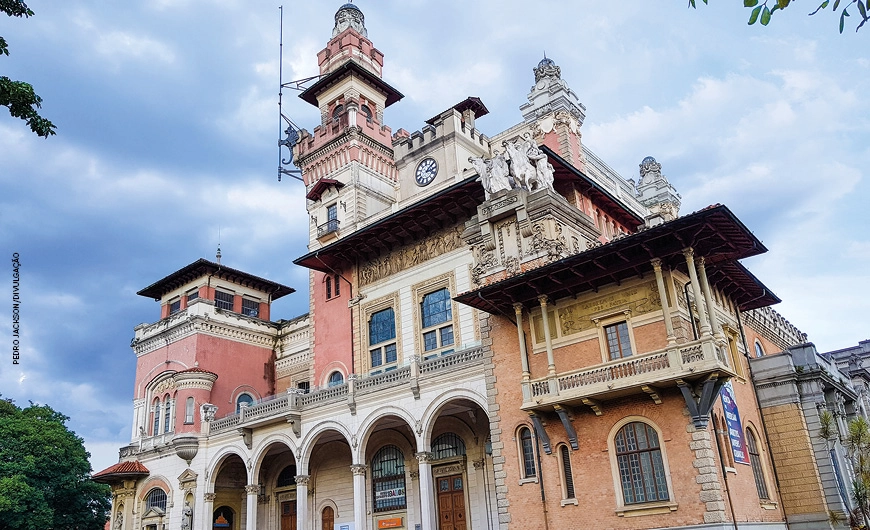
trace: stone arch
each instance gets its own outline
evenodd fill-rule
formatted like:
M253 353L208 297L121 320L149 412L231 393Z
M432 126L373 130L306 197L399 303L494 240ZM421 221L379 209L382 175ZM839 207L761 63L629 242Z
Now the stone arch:
M252 477L259 478L262 470L262 466L265 458L273 448L279 445L283 445L291 454L294 460L298 462L298 456L297 458L298 449L288 435L284 433L273 433L263 440L254 448L252 460L254 462L251 474Z
M359 437L359 443L356 449L355 459L357 459L357 463L364 463L366 446L377 424L386 418L390 416L396 417L404 421L407 426L415 436L412 445L416 445L415 450L419 452L419 436L416 434L418 422L407 410L394 406L385 406L377 409L361 421L358 429Z
M247 466L248 457L246 452L242 447L235 445L230 445L220 449L211 459L206 466L207 473L206 492L214 491L215 481L221 466L227 459L233 456L237 457ZM247 482L250 483L251 477L250 469L248 472Z
M642 423L652 428L656 433L658 437L659 448L663 465L669 502L673 502L675 497L675 490L670 469L668 449L665 443L666 438L660 425L650 417L638 415L627 415L614 423L607 435L607 451L611 469L614 490L618 509L622 509L625 505L622 483L619 476L615 438L620 430L628 424L636 422Z
M142 485L138 495L138 499L140 502L145 500L148 493L155 488L159 488L164 490L168 498L172 498L173 490L169 484L170 484L169 480L161 475L155 475L148 478Z
M421 421L423 427L419 437L423 443L425 448L428 449L431 442L431 437L432 431L441 411L448 403L458 400L465 399L474 403L486 414L488 420L488 406L486 397L465 389L451 389L441 394L431 401L424 412Z
M313 449L320 437L327 431L333 431L339 433L351 447L353 452L355 436L342 423L332 420L328 420L319 423L310 431L306 434L301 443L299 443L297 453L295 454L297 461L297 468L301 474L307 474L308 470L308 466Z

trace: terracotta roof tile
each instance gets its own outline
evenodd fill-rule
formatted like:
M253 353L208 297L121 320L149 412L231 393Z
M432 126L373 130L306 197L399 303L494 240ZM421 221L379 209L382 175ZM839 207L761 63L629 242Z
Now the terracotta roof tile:
M142 464L138 461L125 461L114 465L104 470L94 474L92 478L106 477L112 475L141 474L150 474L150 471Z

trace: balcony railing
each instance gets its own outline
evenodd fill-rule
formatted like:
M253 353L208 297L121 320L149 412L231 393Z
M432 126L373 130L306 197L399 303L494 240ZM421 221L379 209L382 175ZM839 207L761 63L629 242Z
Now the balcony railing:
M211 421L209 425L209 432L213 434L283 420L290 416L301 416L304 412L319 407L344 402L354 410L358 399L367 400L366 396L388 388L407 385L413 393L418 394L420 387L424 387L430 381L448 373L482 364L484 360L483 350L479 347L473 347L420 363L417 358L413 358L409 366L372 376L350 377L348 381L342 384L306 393L302 393L296 389L290 389L287 393L274 396L241 408L239 412L230 414L225 417Z
M330 234L337 233L339 229L339 219L329 219L326 223L322 224L317 227L317 237L321 238Z
M693 379L713 372L734 375L733 368L729 366L723 347L715 342L712 337L633 357L605 363L592 367L560 374L553 378L546 378L530 381L524 395L529 396L533 402L525 404L524 408L536 408L541 405L571 402L582 403L584 399L605 399L619 397L645 386L670 383L683 379Z

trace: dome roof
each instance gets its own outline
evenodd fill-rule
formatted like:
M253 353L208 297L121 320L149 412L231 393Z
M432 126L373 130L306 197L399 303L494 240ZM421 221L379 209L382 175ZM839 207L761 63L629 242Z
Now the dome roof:
M351 3L347 3L345 4L339 8L339 11L347 9L351 9L362 12L361 11L357 6Z
M656 162L655 158L651 156L646 156L642 161L643 164L651 163L655 163Z
M539 68L556 66L556 64L553 60L548 58L545 55L544 59L541 60L538 65Z

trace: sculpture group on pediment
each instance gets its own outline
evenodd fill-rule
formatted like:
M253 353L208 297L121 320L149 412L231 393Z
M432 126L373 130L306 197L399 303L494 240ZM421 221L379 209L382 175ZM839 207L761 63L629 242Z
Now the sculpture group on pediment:
M554 169L547 156L538 146L528 131L522 137L510 142L506 141L502 142L505 152L488 159L481 157L469 157L469 161L478 173L479 179L485 189L487 200L493 194L514 189L522 189L532 192L536 192L546 188L553 191Z

